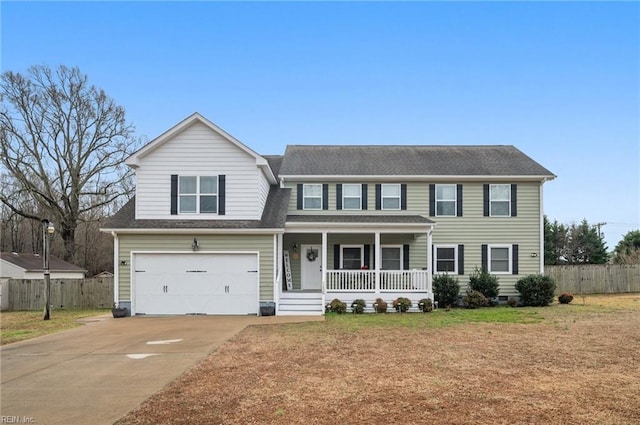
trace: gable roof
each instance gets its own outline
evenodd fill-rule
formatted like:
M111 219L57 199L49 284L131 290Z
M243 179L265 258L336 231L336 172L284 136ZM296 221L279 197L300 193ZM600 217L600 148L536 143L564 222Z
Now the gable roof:
M170 219L135 219L135 196L131 199L113 216L107 220L101 231L107 231L111 230L120 231L127 229L170 229L174 230L187 229L197 229L201 230L210 229L220 230L261 229L284 229L291 190L272 185L270 189L261 219L257 220L218 220L214 219L208 220Z
M280 176L469 176L516 176L552 179L554 174L513 146L503 145L469 146L419 145L415 146L401 145L363 145L359 146L349 145L330 145L326 146L314 145L289 145L287 149L279 172Z
M125 164L133 168L137 168L141 159L169 141L175 136L190 126L197 122L202 123L247 154L255 158L257 166L262 169L272 185L276 183L275 173L272 172L268 162L266 159L219 127L200 114L196 112L191 115L157 137L135 152L125 159Z
M25 253L0 252L0 258L3 260L27 271L43 271L43 257L39 254ZM87 270L54 256L50 254L49 261L49 270L53 272L86 272Z

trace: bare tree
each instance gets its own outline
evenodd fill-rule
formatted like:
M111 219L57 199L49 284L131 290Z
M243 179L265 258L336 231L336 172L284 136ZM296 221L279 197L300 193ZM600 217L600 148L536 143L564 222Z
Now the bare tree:
M129 173L122 161L137 147L133 138L133 127L125 121L125 110L103 91L88 83L88 78L79 69L60 66L53 70L45 66L32 66L24 75L8 71L2 74L0 81L0 153L2 164L11 177L12 184L0 194L0 201L18 216L39 220L45 218L54 222L64 243L63 257L67 260L73 260L76 240L75 235L78 224L88 212L105 207L127 193ZM36 210L23 207L25 197L32 199L40 207Z

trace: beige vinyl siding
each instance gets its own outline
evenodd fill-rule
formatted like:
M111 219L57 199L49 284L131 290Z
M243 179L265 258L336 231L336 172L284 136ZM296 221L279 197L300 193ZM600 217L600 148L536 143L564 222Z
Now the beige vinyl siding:
M273 235L198 235L199 252L216 251L236 251L259 252L260 280L259 300L268 301L273 301ZM124 301L131 300L131 252L150 251L154 252L169 251L178 251L191 252L191 246L194 235L155 235L143 234L137 235L119 234L119 259L126 261L126 265L119 265L119 300Z
M262 211L260 204L255 200L260 199L258 180L262 174L256 164L255 158L240 149L204 124L197 122L178 134L172 139L140 159L140 167L136 169L136 219L209 219L260 219ZM170 178L171 174L199 176L226 175L226 215L194 214L170 215Z
M476 267L481 268L481 244L503 244L510 245L519 244L519 275L498 274L501 295L518 295L514 287L518 279L526 275L539 273L543 254L540 244L540 221L539 182L519 182L517 192L517 217L483 217L483 183L463 183L463 217L431 217L437 224L433 234L433 245L465 245L464 258L464 276L458 276L461 286L461 293L466 290L469 276ZM532 252L538 256L532 257Z

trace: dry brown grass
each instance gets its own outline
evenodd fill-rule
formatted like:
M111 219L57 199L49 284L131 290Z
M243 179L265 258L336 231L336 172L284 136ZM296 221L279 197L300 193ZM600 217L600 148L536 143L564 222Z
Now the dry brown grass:
M326 322L250 327L121 420L117 424L280 424L303 423L319 424L340 423L356 424L419 423L474 424L640 424L640 295L576 298L572 304L533 309L517 309L540 317L538 323L467 323L431 327L429 321L448 313L441 311L427 315L414 315L417 326L407 326L405 321L392 325L351 328L330 317Z

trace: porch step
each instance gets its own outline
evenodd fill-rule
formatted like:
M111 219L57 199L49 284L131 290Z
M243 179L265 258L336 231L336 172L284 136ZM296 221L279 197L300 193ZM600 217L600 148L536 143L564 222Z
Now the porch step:
M279 304L277 310L277 315L323 315L322 294L318 292L288 292L280 295Z

